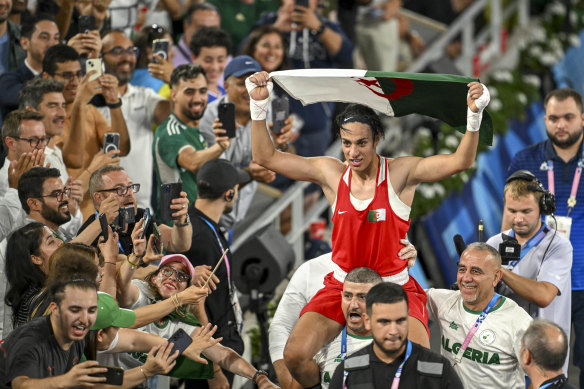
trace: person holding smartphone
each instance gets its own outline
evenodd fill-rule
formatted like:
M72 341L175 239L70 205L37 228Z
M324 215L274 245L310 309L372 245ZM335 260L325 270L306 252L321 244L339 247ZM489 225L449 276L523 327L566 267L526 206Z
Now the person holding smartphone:
M172 73L171 79L173 110L171 114L156 130L152 147L155 166L157 186L164 184L181 181L183 189L187 194L190 205L196 200L197 196L196 174L202 165L209 160L219 157L229 146L230 142L229 138L218 132L215 136L213 144L210 146L199 130L199 122L207 107L207 99L208 95L207 80L203 68L197 65L179 65Z
M252 58L246 55L236 57L226 66L224 71L226 94L210 104L204 114L200 126L201 132L209 145L214 145L214 133L229 136L231 144L222 152L221 157L230 161L236 167L245 170L251 177L251 181L241 188L238 199L233 206L233 210L223 215L220 224L227 229L232 228L234 224L242 220L250 206L259 182L268 183L273 182L276 176L274 172L263 167L254 162L251 153L251 127L252 123L248 96L245 96L245 78L255 72L262 70L260 64ZM278 149L283 152L290 152L289 145L292 134L292 117L287 117L285 123L279 134L271 132L271 136ZM231 105L231 111L223 110ZM267 126L273 129L273 122Z
M101 208L104 203L114 207L118 210L123 207L132 208L134 212L134 217L119 233L120 253L132 257L128 260L136 267L141 266L143 254L137 251L133 240L141 236L142 232L135 231L135 226L143 221L145 210L137 205L136 192L141 191L141 185L134 182L122 166L108 165L99 169L92 174L89 185L89 191L94 204L94 212L86 219L79 232L80 233L94 224ZM190 249L190 238L192 234L192 228L187 213L188 200L186 192L181 192L179 197L172 199L169 206L172 211L171 216L175 218L172 227L162 224L158 225L161 246L165 249L181 252ZM153 232L154 219L146 228L144 239L148 242ZM107 221L110 225L119 213L117 212L112 215L107 215ZM91 244L97 247L97 239Z
M120 160L120 164L134 180L141 183L141 190L137 194L137 200L140 207L145 208L151 208L151 201L153 188L152 172L154 161L151 153L145 151L151 148L154 135L152 129L153 125L159 125L167 118L171 110L170 101L161 96L154 90L146 85L131 82L141 66L136 56L139 51L130 38L120 31L113 31L106 34L103 38L103 59L106 73L113 75L118 81L118 91L122 104L121 110L126 120L130 137L132 141L132 147L128 155ZM110 118L107 107L98 108L106 118Z
M124 276L123 281L119 286L119 302L121 306L136 310L149 305L155 305L171 300L175 307L175 311L171 314L160 318L157 322L151 323L141 327L142 330L168 339L181 327L187 334L196 335L199 324L189 311L189 307L180 295L183 291L187 289L195 276L195 270L188 258L180 254L171 254L162 258L158 267L148 274L144 280L134 279L130 276ZM262 389L274 389L278 387L268 379L266 371L256 369L233 350L218 343L203 351L203 355L223 369L252 380ZM128 368L138 366L141 362L127 353L119 354L119 360ZM214 371L211 367L210 371L201 372L201 378L214 378ZM132 272L131 266L123 263L121 272ZM221 385L225 386L224 377L219 377Z

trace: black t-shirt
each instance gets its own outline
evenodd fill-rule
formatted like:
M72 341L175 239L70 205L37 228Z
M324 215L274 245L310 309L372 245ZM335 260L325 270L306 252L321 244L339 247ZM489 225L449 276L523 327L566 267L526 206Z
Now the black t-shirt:
M212 292L206 299L205 306L209 321L219 327L214 337L223 337L221 344L241 354L244 348L242 339L236 330L235 317L230 300L228 276L226 262L224 260L215 273L220 281L217 285L217 289ZM208 265L214 268L221 257L224 249L229 247L219 225L193 206L189 208L189 216L192 224L193 236L190 250L182 254L189 258L193 266ZM232 259L230 251L226 256L228 261ZM209 224L216 230L216 236ZM218 235L221 245L217 240Z
M464 389L460 379L446 358L427 349L415 343L412 343L412 351L410 356L404 364L399 386L405 388L419 388L418 381L417 361L441 361L443 365L442 377L440 381L440 388ZM373 343L350 355L349 358L353 356L369 354L369 369L373 369L373 376L374 388L386 388L390 387L398 368L405 356L405 352L393 362L388 364L380 360L373 352ZM335 370L330 384L328 389L341 389L343 385L344 361ZM346 380L347 388L351 389L351 375L356 373L350 373Z
M54 335L50 321L50 316L45 316L27 323L12 331L6 339L0 346L0 388L10 388L12 379L21 376L32 378L44 378L62 375L66 373L75 365L81 361L86 340L75 341L67 351L63 350L59 345Z
M565 375L561 374L561 375L555 377L547 380L542 383L539 387L540 388L547 384L551 384L546 388L553 389L576 389L573 385L569 384Z
M136 223L134 223L128 225L126 232L119 233L119 237L120 251L121 254L128 255L132 253L133 245L132 241L131 236L132 231ZM94 221L96 217L96 213L94 213L88 217L88 218L83 224L78 231L78 235L85 229ZM144 214L144 209L140 208L137 208L135 218L135 222L140 221ZM152 222L151 222L146 231L146 243L148 240L153 231ZM98 243L99 235L98 238L93 241L91 245L98 248Z

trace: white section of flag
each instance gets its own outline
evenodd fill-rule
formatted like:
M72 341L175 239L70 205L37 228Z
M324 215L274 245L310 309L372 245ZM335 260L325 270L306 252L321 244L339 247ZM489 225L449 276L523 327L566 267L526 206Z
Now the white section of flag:
M359 78L369 81L377 80L375 77L365 77L366 70L352 69L298 69L300 70L277 71L269 74L286 92L306 105L326 101L334 101L365 104L374 109L389 116L394 116L394 112L390 103L386 98L376 95L373 91L384 93L377 82L367 86L358 82Z

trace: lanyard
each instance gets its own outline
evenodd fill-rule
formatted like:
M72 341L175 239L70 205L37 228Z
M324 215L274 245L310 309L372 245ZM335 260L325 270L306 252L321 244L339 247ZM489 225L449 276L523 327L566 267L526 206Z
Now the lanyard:
M400 381L403 367L405 363L411 355L412 347L410 340L408 340L406 351L406 354L404 359L399 366L395 374L391 387L391 389L397 389L399 386Z
M207 224L211 229L213 231L220 248L221 248L222 252L225 252L225 249L222 244L218 234L215 228L209 221L204 218L200 216L198 217ZM230 279L230 267L228 259L228 255L226 253L224 260L227 269L228 279L229 281ZM227 283L230 284L230 282Z
M562 378L555 380L544 385L539 387L538 389L543 389L548 387L554 385L564 382L563 377Z
M125 251L122 246L121 242L119 238L120 236L118 238L118 243L117 241L120 251L123 253L121 254L125 254ZM95 214L95 218L97 221L99 217L99 213L97 210ZM96 239L99 239L99 235L98 238ZM121 235L120 233L119 235ZM113 232L113 229L112 230Z
M344 361L346 359L347 355L347 327L345 326L342 331L341 348L341 353L340 357L341 361Z
M568 217L576 204L576 197L584 163L583 158L580 158L574 175L570 196L567 201L567 215ZM553 161L549 160L547 163L548 189L553 195L555 192L555 183Z
M412 351L412 344L409 338L407 342L406 353L404 359L399 366L395 374L394 378L392 382L391 389L398 389L404 364L410 356ZM343 379L343 389L347 389L346 383L346 379L350 371L344 370ZM346 326L344 330L346 337Z
M484 309L477 319L474 324L469 331L463 343L462 344L458 353L455 357L455 363L460 363L462 359L463 355L469 344L472 338L477 331L479 327L485 319L488 314L494 307L501 296L496 292L493 297L489 303Z
M521 248L520 259L512 262L506 267L510 270L513 270L516 266L532 248L538 245L544 238L546 234L549 230L546 225L542 223L542 227L540 228L539 232L524 244L524 247ZM508 236L515 237L515 234L513 230L511 230Z

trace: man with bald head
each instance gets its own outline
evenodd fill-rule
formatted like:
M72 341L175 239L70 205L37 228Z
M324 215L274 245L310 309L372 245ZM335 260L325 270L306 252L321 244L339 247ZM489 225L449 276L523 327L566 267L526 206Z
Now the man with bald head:
M567 336L563 329L557 324L551 321L544 319L535 319L525 332L523 336L521 348L521 365L531 380L531 387L536 388L575 389L575 387L567 383L567 378L562 372L562 367L568 355L568 349L569 341Z
M151 152L144 152L150 150L153 140L152 124L157 126L169 116L171 107L169 101L160 96L150 88L131 85L129 82L134 72L137 58L137 51L129 37L120 31L112 31L104 36L102 42L102 56L106 72L116 77L118 81L118 89L122 104L121 108L127 125L130 138L132 142L132 147L128 155L121 158L120 164L133 179L141 183L141 190L135 195L139 206L143 208L151 208L150 202L153 184L152 180L153 158ZM106 118L111 121L108 107L98 108Z
M441 333L441 352L453 365L465 387L501 387L519 389L525 388L525 377L519 366L521 337L533 319L513 301L495 293L494 288L502 278L501 258L497 250L482 242L477 242L469 245L461 255L457 275L458 290L431 289L427 291L427 307L429 319L439 325Z

